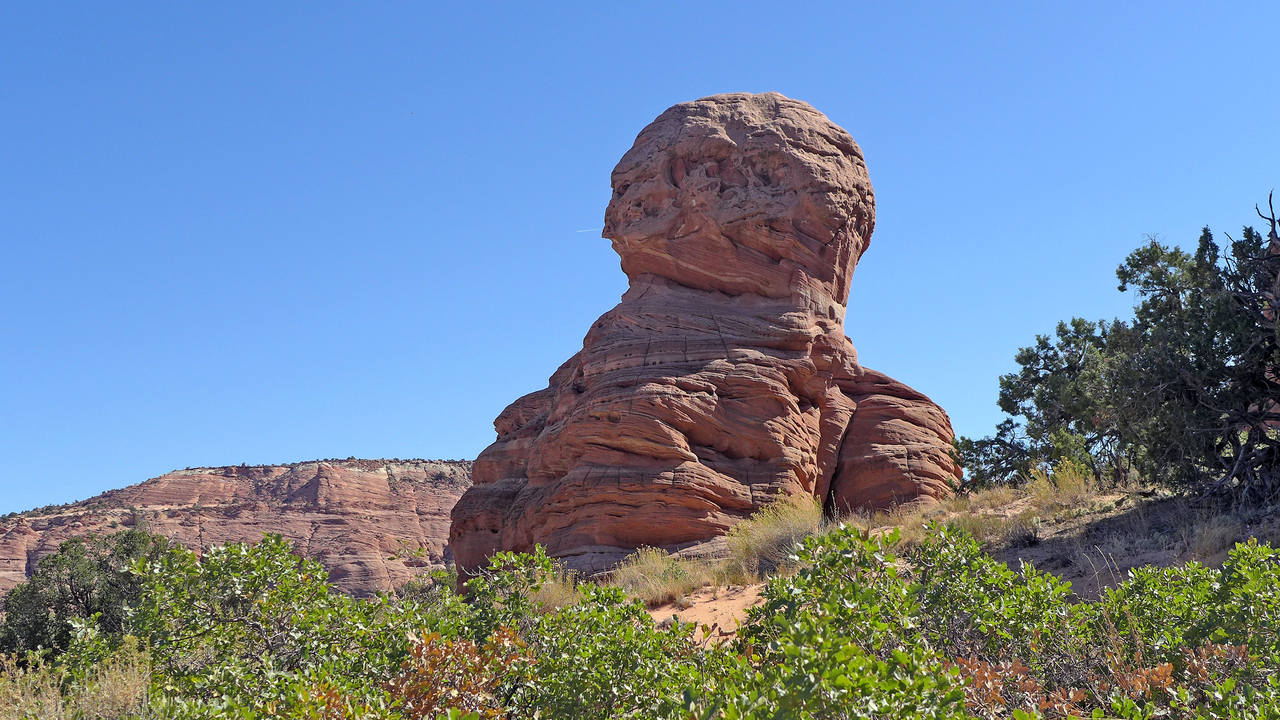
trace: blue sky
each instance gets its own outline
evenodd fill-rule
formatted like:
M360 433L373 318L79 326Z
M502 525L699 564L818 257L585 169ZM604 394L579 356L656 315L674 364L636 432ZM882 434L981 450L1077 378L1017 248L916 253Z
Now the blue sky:
M472 457L493 439L492 419L511 399L540 387L627 286L608 241L598 238L612 167L642 127L670 104L720 92L774 90L810 102L852 133L864 149L878 199L878 226L854 281L847 327L864 363L917 386L948 408L958 433L981 436L997 422L997 376L1011 368L1015 350L1068 316L1109 317L1127 312L1133 299L1117 292L1113 268L1147 234L1189 245L1204 224L1234 234L1280 178L1274 4L1144 3L834 3L792 8L780 3L509 4L359 3L64 3L7 3L0 21L0 513L73 500L186 466L285 462L322 457Z

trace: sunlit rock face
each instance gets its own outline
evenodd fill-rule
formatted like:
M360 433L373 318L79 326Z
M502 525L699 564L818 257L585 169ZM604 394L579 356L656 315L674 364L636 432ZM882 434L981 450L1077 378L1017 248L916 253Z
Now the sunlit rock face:
M781 496L816 496L832 514L947 496L959 471L950 453L953 435L947 414L925 396L860 364L843 325L854 266L868 247L875 220L874 195L861 150L848 133L807 104L768 93L719 95L673 106L645 128L612 172L613 195L605 214L604 236L611 240L630 285L621 302L589 328L581 350L552 375L548 387L514 401L494 422L499 437L475 462L472 485L453 510L449 544L464 575L500 548L523 550L540 543L571 567L593 571L607 567L639 546L685 549L724 534L734 524Z
M56 551L61 543L73 537L109 534L130 527L141 527L198 551L217 545L240 542L258 543L265 533L279 534L295 544L297 552L320 561L337 589L360 597L393 590L428 570L445 567L453 561L446 545L451 509L468 484L472 463L465 461L347 459L264 466L233 466L179 470L80 502L0 519L0 595L30 576L40 559Z

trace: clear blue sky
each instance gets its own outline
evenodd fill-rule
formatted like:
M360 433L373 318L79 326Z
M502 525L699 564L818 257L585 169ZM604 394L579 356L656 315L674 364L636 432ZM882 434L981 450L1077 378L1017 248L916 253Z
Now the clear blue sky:
M942 403L961 434L987 434L997 420L997 380L1019 347L1067 316L1108 317L1128 312L1132 299L1115 291L1114 267L1147 233L1190 244L1205 223L1234 234L1280 177L1275 4L1157 3L835 3L791 9L780 3L459 4L446 10L434 3L57 3L7 3L0 19L0 512L75 500L185 466L284 462L321 457L472 457L493 439L492 419L511 399L537 388L578 347L591 321L616 303L626 284L607 241L598 238L613 165L643 126L670 104L720 92L774 90L810 102L852 133L864 149L878 198L878 229L855 279L847 328L865 364L910 382Z

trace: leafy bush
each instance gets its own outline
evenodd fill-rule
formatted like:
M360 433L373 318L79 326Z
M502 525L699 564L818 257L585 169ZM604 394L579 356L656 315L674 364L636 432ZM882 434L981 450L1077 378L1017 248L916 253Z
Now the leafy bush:
M707 664L703 649L694 641L692 625L676 623L666 628L658 628L640 601L629 599L618 587L585 586L581 603L541 617L529 640L537 664L530 666L512 703L517 716L605 720L609 718L654 718L679 706L682 692Z
M512 628L524 636L532 626L542 607L537 595L545 584L556 576L555 565L539 545L532 554L501 552L490 555L488 566L465 584L472 613L466 630L476 642L483 642L501 628Z
M210 550L203 558L177 548L135 563L141 593L118 633L107 633L100 615L70 619L66 649L0 657L0 718L234 719L383 720L519 718L701 720L900 718L1256 718L1280 716L1280 552L1255 542L1236 545L1220 570L1193 563L1178 568L1138 570L1096 602L1081 602L1062 581L1025 564L1014 570L985 555L974 538L960 530L933 526L898 558L898 536L843 526L807 538L796 548L793 573L773 578L732 644L700 644L690 624L655 624L642 604L617 587L581 583L567 606L546 601L542 591L558 572L545 552L497 554L468 587L465 602L440 578L392 598L354 599L332 592L319 565L301 558L280 538Z
M135 528L103 537L74 538L64 542L55 553L42 559L31 577L4 595L4 614L0 624L0 653L22 654L43 648L57 654L66 650L71 640L73 621L93 618L103 633L118 639L124 632L129 609L138 603L142 593L142 581L130 568L137 559L157 557L166 552L168 541Z
M1280 553L1255 543L1237 545L1220 571L1193 563L1169 569L1142 568L1096 603L1075 602L1066 584L1025 564L1016 573L981 553L972 538L940 528L933 539L916 548L912 558L920 600L922 640L946 654L965 679L967 706L989 718L1017 709L1029 716L1061 717L1090 715L1130 718L1167 717L1262 717L1280 711L1280 655L1277 644L1280 591Z
M1077 629L1092 618L1089 604L1072 602L1070 585L1025 563L1016 571L986 555L972 537L948 528L936 528L933 536L913 551L911 560L918 584L921 628L931 644L950 658L971 657L992 661L1015 658L1029 666L1033 675L1043 684L1070 684L1083 678L1091 667L1092 647L1090 639L1080 636Z
M1102 605L1121 638L1126 639L1128 648L1135 657L1161 661L1173 661L1184 647L1211 644L1239 645L1266 655L1280 652L1280 551L1252 540L1235 546L1221 569L1212 570L1193 562L1181 567L1162 569L1148 568L1132 571L1130 580L1107 593Z
M166 692L208 701L225 701L251 712L278 711L330 690L344 694L369 712L384 709L387 700L381 686L396 673L407 654L409 633L422 631L457 634L470 615L457 597L440 597L435 605L425 607L384 598L362 601L336 593L327 582L327 574L317 562L296 556L290 543L270 534L256 546L238 544L212 548L202 558L183 548L174 548L159 559L138 565L145 578L143 600L134 617L133 630L149 641Z
M833 531L806 539L801 552L801 568L792 576L771 580L765 591L763 605L752 609L738 639L742 661L728 673L715 694L697 698L691 703L703 717L734 719L785 717L814 718L967 718L962 704L963 694L957 675L944 667L941 656L915 640L919 637L919 612L912 586L901 579L895 557L886 550L896 535L875 537L846 525Z
M525 647L513 631L502 627L481 645L467 638L446 639L438 633L423 634L412 639L409 656L398 675L387 684L388 691L397 701L403 715L410 720L428 720L451 710L469 712L480 718L499 718L510 701L508 675L520 674L522 665L530 662Z
M1280 654L1277 650L1280 568L1277 551L1255 543L1238 545L1220 572L1193 563L1179 569L1135 571L1133 578L1096 603L1078 602L1065 582L1025 564L1015 571L983 554L974 538L953 529L935 527L903 562L887 553L893 537L878 539L846 527L808 540L801 555L804 566L791 577L774 579L738 637L744 662L720 677L717 695L696 697L691 706L710 717L770 718L779 708L786 717L1046 717L1267 717L1280 711Z

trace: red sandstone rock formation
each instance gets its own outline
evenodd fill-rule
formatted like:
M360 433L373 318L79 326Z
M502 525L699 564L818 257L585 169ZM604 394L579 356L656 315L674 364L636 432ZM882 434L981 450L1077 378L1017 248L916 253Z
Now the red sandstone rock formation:
M874 196L861 151L850 135L807 104L770 93L719 95L671 107L643 130L612 173L613 196L605 215L604 236L611 239L631 284L620 303L591 326L581 351L556 370L547 388L517 400L496 419L497 440L475 462L473 485L454 509L450 540L458 566L466 573L497 549L526 549L539 542L573 567L599 570L643 544L677 549L708 540L781 495L812 495L835 513L948 495L959 470L950 454L953 436L947 414L922 394L860 365L842 325L854 266L868 245L874 224Z
M380 590L391 590L427 569L446 566L452 559L446 547L450 509L469 484L470 462L406 460L347 460L307 462L283 466L250 466L190 469L171 473L85 501L0 520L0 594L28 577L39 559L55 551L64 539L94 533L109 533L144 521L148 530L196 549L235 542L258 542L264 533L277 533L296 543L301 552L322 562L338 590L366 596Z

